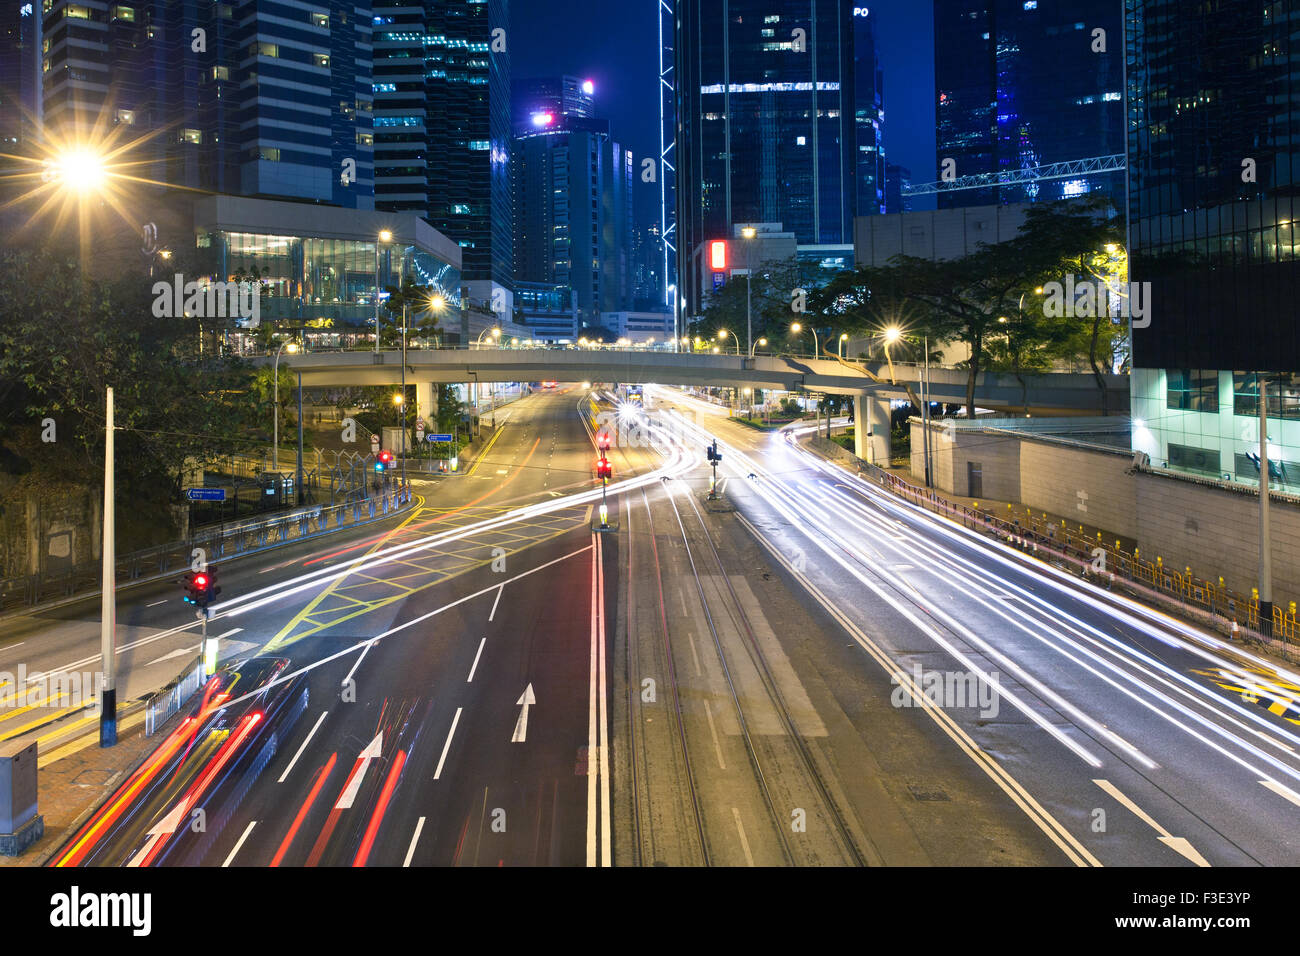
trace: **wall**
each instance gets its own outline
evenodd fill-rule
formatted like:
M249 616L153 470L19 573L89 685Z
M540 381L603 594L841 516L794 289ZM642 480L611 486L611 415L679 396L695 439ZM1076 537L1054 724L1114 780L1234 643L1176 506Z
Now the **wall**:
M1181 569L1189 565L1198 577L1223 577L1230 588L1246 594L1257 585L1259 506L1257 493L1246 487L1227 487L1165 472L1132 472L1132 455L1035 437L991 434L977 428L944 429L939 421L931 424L933 472L937 490L968 498L966 461L980 460L983 470L983 497L993 501L1011 501L1135 539L1145 560L1161 557L1166 567ZM1273 551L1274 601L1300 600L1300 501L1273 496L1270 511ZM918 479L923 473L920 420L912 419L912 472Z

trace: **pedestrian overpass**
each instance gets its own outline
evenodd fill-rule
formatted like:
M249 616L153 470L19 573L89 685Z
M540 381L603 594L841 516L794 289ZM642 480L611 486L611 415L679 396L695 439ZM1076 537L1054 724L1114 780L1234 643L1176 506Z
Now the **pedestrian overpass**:
M404 381L416 387L417 410L424 415L436 409L434 384L543 381L629 383L794 391L853 396L856 422L868 422L867 430L857 429L860 457L875 460L888 455L889 400L918 398L923 369L915 363L873 363L832 358L676 352L643 348L487 348L475 349L407 349ZM1096 415L1102 411L1102 393L1097 377L1089 373L1057 372L1028 375L986 372L976 377L975 398L980 407L1018 411L1027 406L1035 416ZM315 351L280 355L279 365L301 374L304 387L337 386L395 386L403 382L402 351L389 349L378 351ZM932 402L965 404L968 372L964 369L930 365L927 391ZM1129 407L1128 376L1105 374L1106 408L1111 413L1127 414ZM254 365L271 365L270 355L252 358Z

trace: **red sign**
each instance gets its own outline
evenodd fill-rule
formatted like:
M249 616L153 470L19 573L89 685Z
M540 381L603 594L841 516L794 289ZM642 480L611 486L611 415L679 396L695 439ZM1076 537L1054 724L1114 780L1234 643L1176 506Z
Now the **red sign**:
M715 240L710 243L710 261L712 270L717 271L725 271L727 267L727 244L725 240Z

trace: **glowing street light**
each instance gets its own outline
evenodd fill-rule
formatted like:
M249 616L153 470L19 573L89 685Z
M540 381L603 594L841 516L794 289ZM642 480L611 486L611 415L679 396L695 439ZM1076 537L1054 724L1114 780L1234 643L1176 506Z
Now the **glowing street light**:
M278 473L278 423L280 411L280 404L278 370L278 364L281 352L286 350L291 354L295 354L298 350L297 344L293 342L286 342L281 344L275 355L272 386L274 391L275 403L273 433L273 471Z
M769 343L766 337L761 337L754 342L750 349L750 358L754 357L755 351L758 346L765 346Z

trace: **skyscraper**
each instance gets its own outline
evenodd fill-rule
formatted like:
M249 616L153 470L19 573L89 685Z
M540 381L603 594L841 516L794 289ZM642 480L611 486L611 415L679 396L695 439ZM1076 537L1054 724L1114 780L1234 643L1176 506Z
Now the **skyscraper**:
M1111 0L936 0L934 5L937 168L957 177L1005 171L1124 153L1121 6ZM1100 190L1107 192L1119 209L1124 193L1122 171L989 188L939 192L939 208L1060 199Z
M25 0L20 3L7 3L0 11L0 151L12 153L29 139L39 124L42 109L41 84L41 53L42 19L37 10L37 0Z
M731 237L734 224L750 222L780 223L803 244L851 244L859 184L853 4L832 0L679 0L677 9L676 62L678 274L690 314L699 310L702 294L692 260L708 240ZM877 103L865 107L867 119Z
M887 175L883 137L884 121L882 73L879 64L875 34L875 22L866 6L853 6L854 112L856 183L854 214L858 216L877 214L885 211L885 195Z
M376 195L378 208L420 212L437 229L456 240L463 250L465 279L473 299L509 309L492 290L509 290L512 270L509 173L510 123L510 77L508 35L508 0L427 0L419 5L399 0L379 0L375 8Z
M591 111L590 103L566 114L552 97L559 84L528 81L517 84L514 106L519 133L512 144L512 191L514 202L514 272L518 281L549 284L573 290L582 324L599 325L601 313L628 310L632 297L632 153L610 138L608 121L580 115Z
M104 7L52 0L44 5L43 94L46 137L56 142L83 139L99 124L124 128L120 141L139 141L132 161L153 161L132 172L170 184L244 195L309 200L362 209L373 207L371 100L371 18L368 4L323 3L286 9L262 0L236 5L226 2L148 0Z
M1295 320L1295 303L1300 295L1300 248L1294 224L1300 216L1300 168L1292 145L1300 130L1300 111L1286 92L1300 82L1300 52L1290 19L1247 4L1202 5L1191 0L1127 0L1131 278L1149 311L1133 322L1131 381L1134 449L1150 454L1153 463L1213 478L1255 483L1258 479L1260 373L1268 376L1268 439L1273 484L1300 491L1300 331Z

